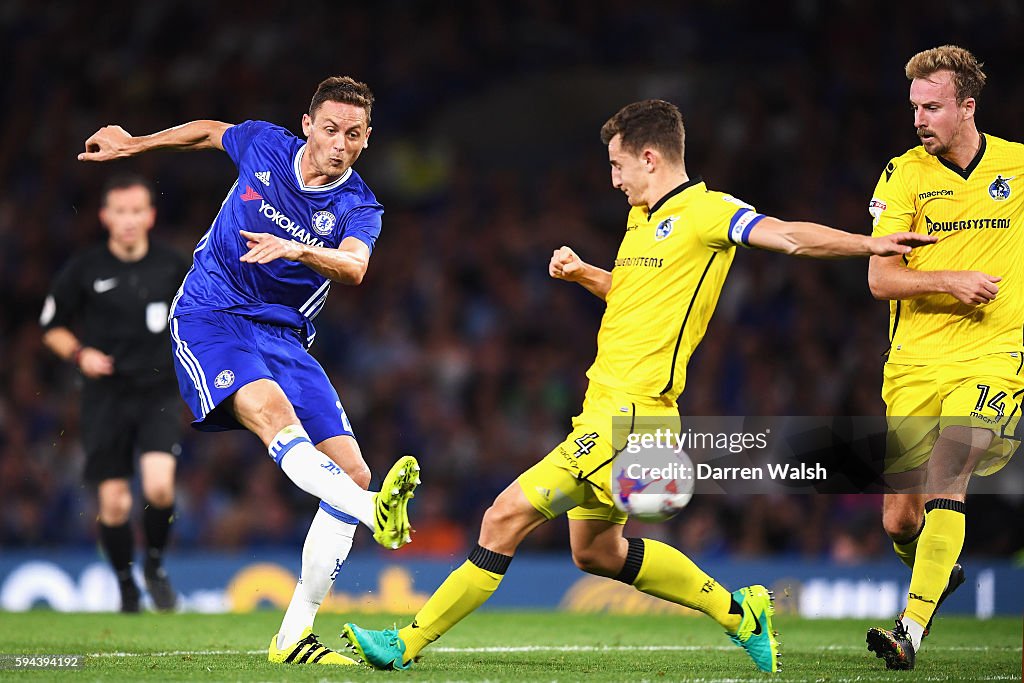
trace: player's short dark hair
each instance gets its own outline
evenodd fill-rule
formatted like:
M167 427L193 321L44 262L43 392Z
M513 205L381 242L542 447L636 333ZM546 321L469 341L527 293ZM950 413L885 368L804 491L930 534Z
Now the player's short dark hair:
M675 105L662 100L651 99L629 104L622 108L601 127L601 140L606 146L616 135L620 135L622 148L637 155L646 147L656 148L671 162L682 163L683 159L685 132L681 113Z
M127 173L113 176L107 180L104 185L101 197L101 205L105 206L110 193L117 190L122 190L137 187L142 187L147 191L150 205L155 207L155 200L156 194L153 186L148 179L138 174Z
M365 84L347 76L334 76L324 80L319 84L310 104L308 114L313 119L316 112L325 101L339 102L361 107L365 110L368 124L371 118L371 111L374 98L370 88Z
M952 73L956 99L959 104L967 99L978 97L986 81L986 76L982 70L982 65L970 51L954 45L945 45L920 52L912 57L906 64L905 71L907 78L911 80L927 78L938 71L947 70Z

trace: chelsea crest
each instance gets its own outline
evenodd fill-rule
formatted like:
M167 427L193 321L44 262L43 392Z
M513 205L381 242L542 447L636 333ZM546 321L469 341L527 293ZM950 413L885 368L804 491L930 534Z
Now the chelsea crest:
M328 211L318 211L312 215L312 228L318 235L325 236L331 234L336 221L334 214Z

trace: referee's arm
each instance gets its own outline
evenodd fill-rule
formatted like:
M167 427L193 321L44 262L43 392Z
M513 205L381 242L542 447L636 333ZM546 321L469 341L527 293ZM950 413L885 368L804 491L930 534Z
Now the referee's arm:
M57 326L49 329L43 334L42 341L55 355L75 365L86 377L93 378L111 375L114 369L114 358L97 349L90 347L83 347L79 339L66 327Z

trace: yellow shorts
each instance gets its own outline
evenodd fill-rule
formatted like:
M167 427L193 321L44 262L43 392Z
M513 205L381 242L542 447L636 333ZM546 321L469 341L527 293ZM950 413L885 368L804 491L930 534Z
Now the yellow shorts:
M1020 403L1024 390L1024 377L1021 373L1024 357L1023 353L999 353L968 360L926 365L904 365L887 363L884 368L882 397L885 402L889 433L886 470L890 473L906 472L926 463L940 431L948 426L957 425L991 429L996 437L975 470L975 474L986 475L999 470L1008 462L1019 442L1013 435L1021 414Z
M630 433L652 431L657 428L679 431L679 416L676 402L622 393L600 385L590 384L585 398L582 413L573 419L571 433L543 459L518 477L517 481L531 504L549 520L565 513L571 519L604 520L624 524L628 516L613 505L611 483L611 465L619 451L624 448Z

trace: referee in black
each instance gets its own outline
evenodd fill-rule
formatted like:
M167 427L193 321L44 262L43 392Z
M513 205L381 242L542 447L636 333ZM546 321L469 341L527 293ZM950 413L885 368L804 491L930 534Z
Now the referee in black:
M123 176L112 179L105 188L98 218L109 234L106 242L74 257L56 278L39 319L45 331L43 341L57 356L74 364L84 377L80 421L86 460L84 478L98 490L98 537L118 578L122 612L140 611L140 591L133 578L134 534L130 522L135 453L140 452L139 465L144 501L142 518L147 546L144 567L146 586L157 610L174 610L178 601L162 562L174 513L174 477L180 437L179 422L181 404L172 363L167 321L170 304L189 266L174 250L151 242L148 234L156 220L153 191L146 180L138 176Z

